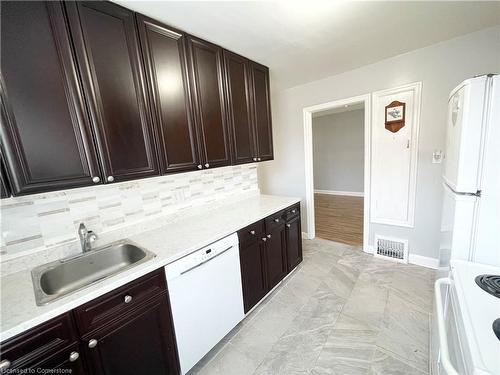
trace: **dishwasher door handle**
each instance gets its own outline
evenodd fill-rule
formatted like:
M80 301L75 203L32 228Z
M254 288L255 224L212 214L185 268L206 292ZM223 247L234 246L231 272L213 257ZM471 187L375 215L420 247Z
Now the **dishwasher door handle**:
M180 275L183 275L205 264L218 257L231 249L234 246L229 246L229 247L225 249L216 255L208 259L204 260L204 261L181 272Z

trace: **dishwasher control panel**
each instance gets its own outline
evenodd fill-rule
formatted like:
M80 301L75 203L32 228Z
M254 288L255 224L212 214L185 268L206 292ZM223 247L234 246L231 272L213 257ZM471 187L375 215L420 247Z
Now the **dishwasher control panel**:
M209 261L213 258L230 249L233 247L238 247L238 238L236 232L226 237L181 258L167 265L165 269L167 280L169 280L179 276Z

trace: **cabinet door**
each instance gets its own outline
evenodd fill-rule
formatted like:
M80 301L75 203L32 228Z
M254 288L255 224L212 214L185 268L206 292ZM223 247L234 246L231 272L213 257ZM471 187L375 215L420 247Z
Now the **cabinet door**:
M296 217L286 222L286 241L287 257L288 273L299 264L302 260L302 246L301 229L301 225L300 216L296 216Z
M266 268L267 278L268 284L268 288L271 289L281 281L287 273L286 247L285 228L284 222L280 226L275 226L272 231L268 232L267 237L265 250Z
M167 294L163 294L147 304L140 307L132 313L97 330L83 338L89 370L92 374L121 375L135 375L139 374L158 375L176 375L180 372L173 328ZM89 347L90 340L96 340L96 345Z
M224 59L226 86L226 97L228 112L228 121L230 132L233 164L237 164L248 163L256 160L257 154L255 141L255 137L251 115L252 110L251 107L249 80L249 61L245 58L228 51L224 51Z
M252 91L253 107L254 123L256 135L256 144L259 160L273 160L273 155L272 128L271 121L270 97L269 74L269 68L251 61L251 75Z
M0 160L0 197L2 198L6 198L10 197L11 193L10 192L10 187L8 181L8 179L4 165L3 159L1 157Z
M1 107L1 141L2 153L10 173L11 185L14 195L28 194L94 184L93 177L99 183L100 176L88 118L86 112L62 4L58 2L7 1L1 4L1 72L0 85Z
M137 15L140 39L145 63L149 97L151 106L152 117L159 135L158 145L160 165L163 173L175 172L196 169L199 164L197 143L188 84L186 54L186 38L183 33L144 16Z
M91 116L97 137L97 143L105 175L106 182L119 181L150 176L159 174L154 145L151 121L145 103L144 83L134 15L131 11L109 2L66 2L66 6L78 60L87 94Z
M244 305L245 314L264 297L268 291L266 279L264 261L265 243L259 238L240 247L240 260L242 281Z
M190 36L188 41L191 75L192 73L192 94L195 107L195 115L203 164L205 168L230 165L230 153L223 90L222 53L221 47Z

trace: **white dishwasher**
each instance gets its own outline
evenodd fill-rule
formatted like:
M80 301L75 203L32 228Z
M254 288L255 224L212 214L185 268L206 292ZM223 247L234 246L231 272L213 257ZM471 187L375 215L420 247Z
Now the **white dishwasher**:
M187 372L244 318L244 312L240 269L238 237L235 233L165 266L171 305L182 375Z

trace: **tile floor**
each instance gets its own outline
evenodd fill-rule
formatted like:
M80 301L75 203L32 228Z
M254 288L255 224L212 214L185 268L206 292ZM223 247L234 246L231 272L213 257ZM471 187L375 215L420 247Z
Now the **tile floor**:
M400 264L379 259L364 253L359 248L320 239L304 241L304 262L242 322L231 332L194 368L190 371L189 375L273 375L277 374L290 375L301 374L320 375L333 374L346 375L355 374L388 375L393 374L420 375L429 373L429 322L432 311L432 287L435 271L417 266Z

